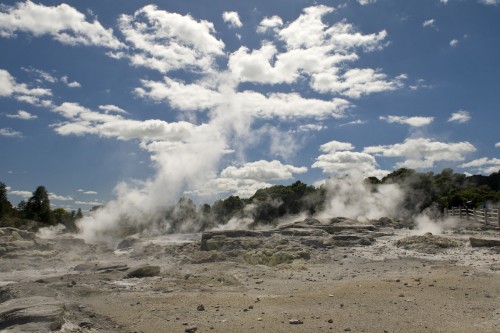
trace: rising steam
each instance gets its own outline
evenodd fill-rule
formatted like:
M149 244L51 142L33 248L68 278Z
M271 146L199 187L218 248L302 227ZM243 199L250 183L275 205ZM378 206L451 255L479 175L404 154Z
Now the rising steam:
M331 178L326 181L324 186L327 188L327 200L324 211L320 212L317 216L320 219L335 217L340 216L349 218L360 221L366 221L383 217L390 217L395 218L400 215L400 210L401 204L404 198L404 191L398 184L384 184L380 185L376 188L372 188L369 184L365 183L363 174L359 172L353 171L342 177Z

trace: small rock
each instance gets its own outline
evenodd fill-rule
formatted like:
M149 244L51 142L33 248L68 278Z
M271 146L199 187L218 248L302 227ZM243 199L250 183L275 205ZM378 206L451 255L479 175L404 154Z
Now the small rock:
M197 307L197 310L200 311L205 311L205 308L203 304L199 304Z
M296 325L303 324L303 321L299 319L290 319L289 322L289 324Z
M328 322L329 323L333 323L333 319L328 319L327 323Z
M126 278L136 278L151 277L156 276L160 274L160 267L158 266L152 266L147 265L143 266L140 266L130 270L125 277Z
M184 331L184 332L189 333L193 333L197 331L197 327L195 326L189 326L191 327L186 327Z

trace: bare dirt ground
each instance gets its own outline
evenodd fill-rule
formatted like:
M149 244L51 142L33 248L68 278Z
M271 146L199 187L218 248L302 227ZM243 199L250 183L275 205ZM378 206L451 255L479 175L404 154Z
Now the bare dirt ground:
M171 242L170 238L138 239L129 247L117 251L117 242L90 245L62 236L55 240L40 240L37 249L29 248L5 253L0 259L0 332L47 332L51 330L62 332L434 332L500 332L500 247L470 247L469 236L499 239L500 231L493 229L483 230L475 225L445 231L443 238L457 242L455 247L439 248L425 242L416 246L398 246L398 241L413 234L411 230L385 228L370 245L322 246L305 246L290 240L291 236L279 241L295 251L305 251L309 256L271 265L248 264L248 250L224 250L200 251L200 235L190 235L191 241ZM40 295L61 302L60 324L49 328L36 316L14 320L5 308L13 301ZM149 271L142 277L125 278L136 266L158 267L160 272Z

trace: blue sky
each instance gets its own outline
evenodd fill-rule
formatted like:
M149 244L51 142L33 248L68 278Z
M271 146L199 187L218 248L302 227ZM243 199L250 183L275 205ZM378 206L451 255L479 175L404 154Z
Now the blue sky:
M47 186L54 206L85 209L111 201L122 204L147 202L154 207L174 201L183 194L200 202L209 202L233 194L248 197L258 188L300 180L317 185L324 178L356 170L367 176L381 177L400 167L439 172L446 166L467 174L489 174L500 169L499 101L500 83L500 0L451 0L237 1L193 1L120 1L118 6L110 1L87 1L1 2L0 9L0 180L9 185L9 197L15 205L40 185Z

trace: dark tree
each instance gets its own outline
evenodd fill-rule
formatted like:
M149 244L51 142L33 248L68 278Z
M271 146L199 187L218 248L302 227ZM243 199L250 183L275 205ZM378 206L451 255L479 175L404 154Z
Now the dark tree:
M44 186L38 186L34 192L32 197L28 201L26 205L26 212L27 217L37 221L42 222L46 224L54 224L54 218L52 212L50 208L50 202L48 193Z
M0 218L2 218L10 215L12 210L12 206L7 197L7 189L6 185L2 182L0 182Z

